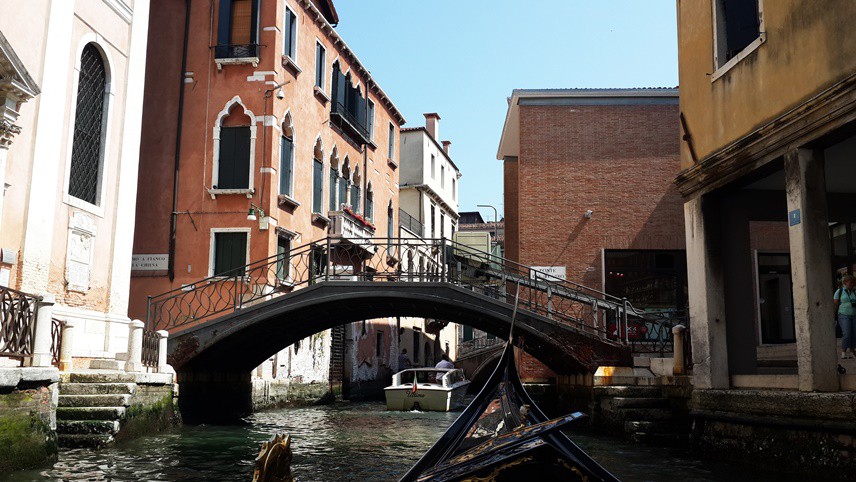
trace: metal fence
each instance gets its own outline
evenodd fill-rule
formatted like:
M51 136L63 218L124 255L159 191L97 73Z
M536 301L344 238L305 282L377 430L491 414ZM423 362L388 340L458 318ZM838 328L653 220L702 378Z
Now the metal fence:
M327 281L413 282L445 282L467 288L513 305L519 286L520 308L568 325L592 336L629 346L641 353L664 353L671 348L671 327L687 321L668 314L650 313L634 308L630 302L590 288L536 271L531 268L447 239L411 239L395 238L351 239L334 237L321 240L292 249L290 253L270 257L233 270L228 276L214 276L148 299L147 326L148 330L163 329L170 330L195 324L290 292L300 287ZM641 326L658 335L642 340L637 335ZM286 280L279 277L284 263L288 265L291 276Z
M467 340L459 340L456 354L458 359L489 349L505 344L506 339L494 336L486 335Z
M24 359L32 356L33 352L34 330L38 307L39 297L5 287L0 286L0 356L21 359L22 363Z
M156 332L146 329L143 330L142 351L142 362L143 366L153 368L158 366L159 348L159 337Z
M53 366L59 366L62 347L62 329L64 322L56 318L52 318L51 323L51 362Z
M417 220L403 209L399 209L399 225L407 229L413 233L420 237L424 236L424 227L422 223Z

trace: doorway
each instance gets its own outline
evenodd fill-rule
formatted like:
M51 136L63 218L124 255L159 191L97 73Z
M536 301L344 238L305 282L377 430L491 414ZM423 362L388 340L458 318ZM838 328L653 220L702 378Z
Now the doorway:
M759 252L757 256L758 276L758 299L762 344L782 344L795 342L795 332L790 257L788 253L767 253Z

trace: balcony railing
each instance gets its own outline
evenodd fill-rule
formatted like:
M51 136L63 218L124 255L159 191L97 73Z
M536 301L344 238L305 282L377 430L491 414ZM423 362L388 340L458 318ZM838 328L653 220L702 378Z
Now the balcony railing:
M355 137L360 141L367 144L371 141L369 133L365 125L367 119L360 119L351 112L347 110L346 106L338 100L333 100L331 108L331 119L349 135Z
M0 286L0 356L23 359L33 356L34 329L38 307L39 297L5 287Z
M371 241L374 236L374 230L367 221L360 219L346 211L335 211L328 214L331 220L331 237L352 241L361 246L366 246L373 247Z
M218 45L214 46L215 55L215 59L239 59L258 58L259 52L259 44L238 44L236 45Z
M399 209L399 222L400 226L405 228L420 237L424 237L424 227L422 223L417 220L403 209Z

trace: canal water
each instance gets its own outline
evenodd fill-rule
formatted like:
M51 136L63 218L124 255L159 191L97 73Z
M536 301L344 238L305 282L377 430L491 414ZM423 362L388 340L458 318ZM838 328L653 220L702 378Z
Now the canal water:
M395 481L419 458L456 418L457 413L387 412L383 403L355 403L262 412L255 414L242 426L183 426L166 433L134 440L100 451L76 449L61 452L58 463L47 469L14 473L4 481L55 481L78 480L105 481L250 481L252 473L252 462L262 442L278 431L291 433L294 456L293 471L300 482L345 481ZM702 461L676 450L638 446L607 437L573 434L573 438L597 460L624 481L781 481L787 479L780 474L758 472L748 467Z

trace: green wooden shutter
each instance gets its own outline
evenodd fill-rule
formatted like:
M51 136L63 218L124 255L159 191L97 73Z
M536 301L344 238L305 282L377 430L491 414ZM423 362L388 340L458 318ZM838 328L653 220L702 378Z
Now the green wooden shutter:
M219 148L220 154L218 164L218 178L217 189L249 189L250 133L250 127L221 127Z
M236 268L241 268L247 264L246 256L247 240L247 234L243 232L224 232L222 233L215 233L215 256L214 275L219 276L233 276L240 273L236 272Z
M284 195L293 196L293 188L292 184L293 170L293 144L292 140L282 135L281 140L281 150L280 173L280 188L279 193Z

